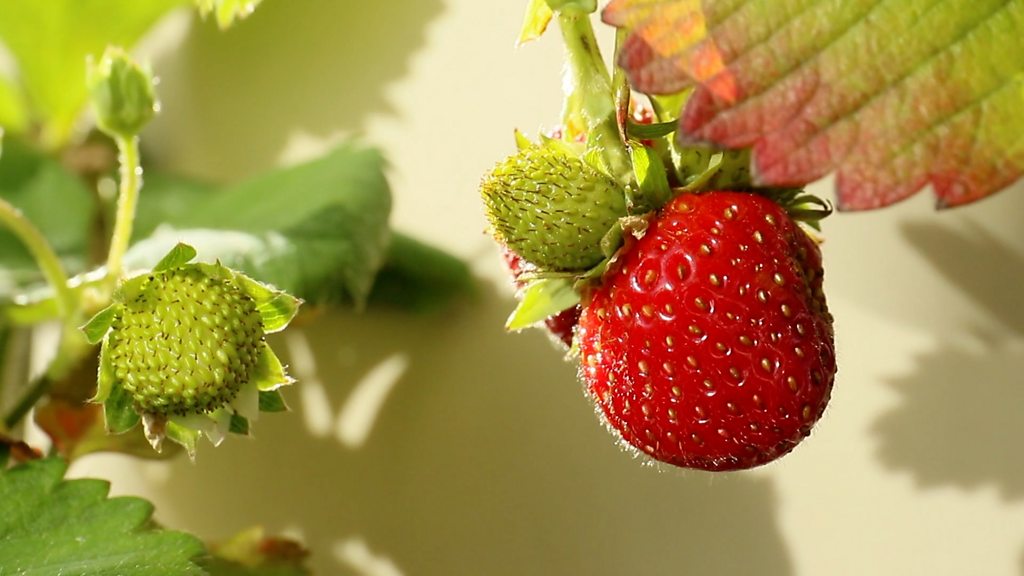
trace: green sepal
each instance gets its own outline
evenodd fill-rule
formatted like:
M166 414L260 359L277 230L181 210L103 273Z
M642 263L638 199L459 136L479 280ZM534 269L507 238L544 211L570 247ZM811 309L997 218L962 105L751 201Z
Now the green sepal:
M131 396L121 386L114 386L110 390L103 403L104 407L104 414L107 431L112 434L120 434L132 429L138 424L140 417L135 410Z
M95 345L100 343L109 330L114 320L121 311L121 304L111 304L97 313L87 322L80 328L89 344Z
M528 137L521 131L518 129L514 129L514 137L517 151L522 151L534 146L534 143L530 141Z
M601 149L597 147L588 148L581 157L584 162L591 167L600 172L612 180L616 180L605 160L604 156Z
M553 12L547 0L530 0L525 13L524 19L516 44L519 46L538 38L544 33L549 23L553 16Z
M627 135L631 138L639 140L651 140L664 137L674 132L678 127L678 122L674 121L670 121L647 124L642 124L629 120L626 125Z
M709 159L705 160L702 154L707 152L698 149L690 151L686 156L692 164L681 170L691 175L681 191L686 192L692 192L699 191L709 183L722 167L723 153L719 152L712 153ZM686 169L699 167L700 163L704 163L704 168L698 172L693 172Z
M278 390L259 391L259 410L262 412L284 412L290 410L285 402L283 397Z
M229 432L233 434L248 436L250 435L250 425L248 419L238 414L232 414L229 425Z
M665 168L659 156L651 149L637 142L631 142L629 147L635 179L639 187L638 193L634 198L639 200L638 204L631 207L635 212L640 213L658 209L671 199L672 193Z
M286 374L284 368L279 359L268 344L264 341L254 372L250 377L250 381L255 384L258 390L263 391L268 391L275 390L282 386L291 384L295 381Z
M612 258L623 244L623 237L624 233L621 221L619 221L607 231L601 241L601 247L603 255L607 258Z
M531 282L524 291L521 301L508 319L505 326L507 330L518 331L529 327L550 317L574 306L580 302L579 294L574 290L572 281L564 278L541 278Z
M296 315L301 304L302 300L282 291L276 290L241 273L235 272L235 279L237 283L254 301L261 316L264 332L269 334L283 330Z
M167 421L164 432L165 437L175 442L184 447L190 459L194 461L195 459L197 443L200 435L200 431L179 424L173 421Z
M180 267L188 263L197 256L196 249L187 244L179 242L159 261L153 269L154 272L168 270Z
M115 384L116 380L113 363L109 360L108 355L107 346L101 346L99 353L98 360L99 365L97 379L97 388L95 394L89 401L93 403L101 403L105 404L108 399Z
M114 293L113 297L115 301L127 302L135 299L149 282L151 274L141 274L140 275L129 278L120 283Z
M219 262L213 263L200 262L195 264L200 270L210 278L229 282L234 281L238 273L225 266Z

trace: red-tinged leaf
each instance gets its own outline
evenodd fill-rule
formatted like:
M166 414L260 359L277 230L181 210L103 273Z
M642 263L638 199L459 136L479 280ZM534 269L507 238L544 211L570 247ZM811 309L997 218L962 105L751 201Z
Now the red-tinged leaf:
M1024 64L1024 0L974 0L965 3L936 0L890 0L878 2L844 2L821 0L705 0L702 12L693 0L615 0L604 10L605 21L632 29L620 59L637 89L657 93L674 91L693 83L699 84L681 115L680 131L686 138L732 148L752 147L755 173L759 185L799 186L836 171L839 207L845 209L875 209L901 200L931 184L941 207L965 205L1009 186L1024 175ZM695 22L703 22L705 35L694 34Z

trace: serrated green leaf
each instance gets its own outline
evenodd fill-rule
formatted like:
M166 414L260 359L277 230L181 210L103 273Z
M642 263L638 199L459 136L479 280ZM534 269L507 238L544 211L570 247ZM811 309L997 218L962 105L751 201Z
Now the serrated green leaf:
M195 248L185 243L179 242L152 268L154 272L162 271L176 268L188 263L198 255Z
M261 390L259 393L259 410L262 412L281 412L288 411L288 407L279 391L275 390Z
M94 345L99 343L103 339L120 310L120 306L115 304L105 308L92 317L81 329L89 343Z
M87 55L99 56L108 45L132 46L158 19L173 8L183 4L185 0L51 0L27 2L23 0L0 0L0 39L16 60L20 78L35 118L44 124L44 139L51 147L58 147L67 141L87 99L85 72Z
M579 303L579 295L573 288L571 281L564 279L539 279L530 283L524 292L521 301L506 323L506 329L517 331L534 325Z
M517 45L521 45L538 38L543 34L553 16L553 11L546 0L530 0L527 6L523 22L517 42Z
M193 536L179 532L155 529L151 519L153 505L141 499L130 497L108 498L109 483L90 479L62 480L67 465L59 459L47 459L27 463L0 473L0 502L4 503L4 513L0 515L0 573L24 576L52 576L56 574L99 576L200 576L205 573L191 560L204 552L202 543Z
M823 0L735 0L700 3L692 0L615 0L604 10L605 21L631 29L620 59L638 90L658 93L673 92L695 82L698 86L681 114L680 134L691 140L708 141L729 149L753 148L756 185L796 188L834 171L840 209L874 209L902 200L930 184L941 208L966 204L1006 188L1024 176L1024 59L1006 56L1024 53L1024 0L982 0L967 2L937 2L930 0L892 0L885 2L835 2Z
M104 416L108 432L115 434L123 433L135 427L140 422L140 415L134 410L133 400L128 392L121 386L112 386L111 386L103 403L104 407Z

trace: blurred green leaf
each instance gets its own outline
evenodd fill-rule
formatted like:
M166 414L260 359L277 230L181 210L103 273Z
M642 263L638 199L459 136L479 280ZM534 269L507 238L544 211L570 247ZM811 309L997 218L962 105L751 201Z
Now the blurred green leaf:
M62 480L67 464L58 458L30 462L0 473L0 502L4 502L4 513L0 515L0 566L4 572L24 576L50 576L55 574L139 576L198 575L205 574L191 559L203 553L203 544L189 534L155 529L151 520L153 506L140 498L107 498L109 483L92 479Z
M80 271L84 265L84 247L93 212L91 194L80 181L57 161L33 151L14 140L6 140L4 153L0 158L0 196L21 210L48 240L72 271ZM28 251L17 238L5 229L0 229L0 300L20 289L42 280L42 276Z
M0 127L9 133L20 133L26 129L28 121L28 115L27 106L19 87L8 78L0 77Z
M197 247L200 260L209 262L218 259L226 265L309 301L318 303L350 300L358 304L365 302L377 273L384 261L389 235L387 224L391 206L390 191L383 173L383 160L377 151L352 145L345 145L312 162L273 171L220 192L208 194L185 211L166 217L167 227L161 228L129 250L125 262L131 266L152 266L154 254L163 254L180 240ZM193 188L183 188L188 195L197 194Z
M465 262L441 250L400 233L393 233L386 260L375 281L370 297L370 304L394 306L416 312L430 312L447 306L455 299L473 293L475 285L471 271Z
M206 200L209 196L218 192L218 187L213 184L153 170L146 169L144 173L143 188L139 197L133 229L133 240L138 240L150 236L159 225L166 222L182 222L196 206Z
M87 56L98 57L109 44L132 47L154 23L171 9L184 4L186 0L0 0L0 39L13 56L34 117L44 125L43 139L49 146L58 147L66 142L87 99L85 76Z
M346 143L311 162L273 170L209 196L206 201L195 204L179 218L171 221L176 227L230 229L257 232L293 228L331 205L339 205L358 217L357 227L377 230L387 217L391 207L389 186L383 172L385 163L379 151L352 143Z

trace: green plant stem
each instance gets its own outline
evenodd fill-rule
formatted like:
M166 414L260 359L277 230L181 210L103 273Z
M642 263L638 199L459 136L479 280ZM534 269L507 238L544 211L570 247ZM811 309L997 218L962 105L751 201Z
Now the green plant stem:
M53 380L48 374L43 374L32 382L29 388L18 402L4 418L3 423L5 429L11 429L18 424L21 420L47 392L52 384Z
M578 108L588 127L588 147L598 148L613 175L624 180L629 178L631 173L629 158L617 126L615 102L610 76L603 59L588 15L559 12L557 17L566 49L574 86L572 94L567 95L567 108Z
M68 319L77 309L77 297L68 285L68 277L59 258L43 235L19 210L4 199L0 199L0 222L19 238L33 256L47 281L53 289L57 298L58 310L61 318Z
M119 196L115 223L106 265L109 282L116 282L123 273L123 256L127 249L131 238L133 225L141 182L142 171L139 161L138 136L120 137L116 139L119 151L120 175Z

